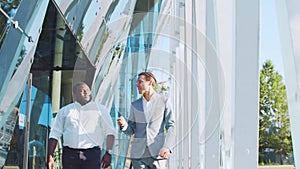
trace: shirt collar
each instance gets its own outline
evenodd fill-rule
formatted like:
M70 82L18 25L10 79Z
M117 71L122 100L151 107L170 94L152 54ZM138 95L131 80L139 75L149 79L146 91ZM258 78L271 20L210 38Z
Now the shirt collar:
M84 105L81 105L79 102L75 101L74 100L74 104L77 106L78 106L82 107L87 105L91 103L93 101L90 101Z
M150 99L151 100L147 101L145 97L143 95L142 98L143 102L152 102L150 101L153 100L153 99L156 94L156 92L154 92L150 98Z

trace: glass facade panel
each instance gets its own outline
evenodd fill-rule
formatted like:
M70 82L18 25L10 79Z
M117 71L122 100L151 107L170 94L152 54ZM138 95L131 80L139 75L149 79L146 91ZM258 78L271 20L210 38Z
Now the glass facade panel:
M118 79L118 83L114 94L114 98L112 110L112 115L115 115L114 119L120 116L129 117L130 107L132 101L136 99L140 96L137 91L135 86L138 73L142 71L148 70L148 62L150 53L150 49L153 42L153 38L156 27L157 15L160 3L158 2L148 1L148 5L141 1L137 1L131 23L124 56L122 65ZM130 168L130 161L128 158L128 152L130 140L130 137L123 134L119 133L118 137L116 140L115 146L117 147L115 151L118 156L115 156L115 168Z
M53 3L45 3L48 2L35 4L40 7L44 7L44 11L45 19L40 20L40 27L34 21L30 22L34 26L34 30L40 33L40 38L33 37L34 43L24 39L23 43L23 48L20 55L12 76L7 86L9 86L4 93L3 98L8 98L1 101L1 111L5 108L11 113L14 107L18 107L18 114L20 118L25 116L25 109L26 99L20 99L23 92L27 77L27 74L32 73L33 84L32 91L30 123L30 131L28 134L29 141L33 140L36 134L40 135L40 140L46 149L48 134L53 111L52 108L52 102L59 101L59 106L64 106L72 101L71 87L73 82L84 81L91 85L95 68L82 50L80 45ZM16 127L14 131L13 139L8 154L3 152L2 161L6 161L6 165L19 165L21 169L23 164L24 136L24 122L16 122ZM58 85L62 88L60 92L53 88L53 80L55 72L60 72L61 83ZM38 18L42 14L38 12L33 12L32 18ZM53 93L60 93L59 97L53 98ZM31 30L27 30L30 35L34 35ZM10 113L6 113L6 119L8 119ZM3 117L1 123L5 122ZM1 166L5 165L2 162ZM5 49L8 51L9 47ZM29 155L29 160L30 162L30 153ZM9 36L12 38L15 36ZM12 133L10 133L10 139ZM36 28L43 27L40 29Z
M11 29L8 30L6 38L4 40L0 50L0 82L0 101L2 98L14 73L17 68L21 63L24 57L30 57L29 52L33 51L34 53L36 46L40 33L39 28L41 27L45 13L48 1L44 1L40 2L36 1L32 1L28 2L25 0L19 8L14 18L19 23L17 28Z
M0 54L0 77L1 81L0 96L0 110L1 114L0 119L1 134L3 135L0 140L1 144L6 144L5 142L16 139L11 135L15 133L13 128L17 124L15 120L12 120L19 112L17 107L19 103L19 99L23 91L30 69L40 33L39 28L41 27L48 3L48 1L29 1L23 0L20 5L20 1L6 1L0 2L19 10L15 10L15 15L12 22L19 23L13 26L11 24L7 25L11 28L6 30L5 36L2 34ZM11 150L16 145L12 144L10 148L1 150L1 160L0 166L3 166L5 161L3 159L7 159L7 150ZM6 160L7 164L13 160Z
M0 49L1 47L3 42L6 36L9 29L13 26L10 20L8 19L14 19L14 17L17 11L20 4L20 0L4 0L0 2L1 11L0 20ZM9 17L11 18L6 18Z
M128 119L130 111L131 102L141 97L136 88L137 74L145 70L153 72L157 77L159 84L156 89L171 97L177 117L177 144L169 162L168 168L206 168L211 168L211 165L218 166L219 158L219 133L211 129L219 125L219 114L209 114L210 104L214 103L213 109L218 113L217 107L222 104L212 102L211 98L223 100L217 95L212 95L213 91L218 94L218 86L211 86L218 84L221 74L217 71L218 67L216 53L210 54L219 48L212 48L205 37L199 37L199 35L209 36L216 46L221 45L216 36L219 32L216 28L216 24L223 20L215 14L221 7L215 7L215 3L208 3L208 1L188 1L180 0L170 1L152 0L148 1L128 0L87 0L83 1L77 0L5 0L0 2L1 8L12 17L13 11L17 11L14 18L19 24L17 28L12 27L4 16L0 14L0 91L0 163L0 169L4 165L18 165L21 169L26 156L31 152L23 147L37 135L45 151L47 143L51 120L62 106L72 102L72 85L79 81L84 81L91 86L93 99L105 105L109 110L118 134L115 139L113 150L112 168L130 168L129 154L130 146L130 138L119 131L116 120L121 115ZM24 127L25 111L27 102L31 102L30 127L29 133ZM26 100L26 82L29 72L32 76L32 87L31 100ZM58 168L61 168L62 144L59 140L58 148L54 155ZM234 40L228 40L229 48L234 49ZM243 60L233 55L233 62ZM190 26L203 29L203 34ZM213 141L207 138L213 132ZM255 96L250 96L248 101L255 100ZM254 37L255 33L249 30L249 35ZM211 158L218 162L209 164ZM256 77L251 73L254 69L254 65L248 73ZM235 2L230 2L232 6L236 6ZM226 25L232 22L221 22ZM237 18L230 14L229 18ZM232 84L239 80L233 79ZM254 4L251 9L257 9Z
M103 15L103 19L100 19L101 22L99 24L99 19L94 21L89 21L93 23L84 30L86 30L81 41L81 43L84 49L89 56L90 59L97 65L101 66L103 63L107 55L112 55L114 48L120 46L120 43L124 43L126 41L128 33L130 26L131 17L130 16L133 12L133 8L135 1L125 1L127 2L114 1L107 10L107 14ZM91 19L86 19L89 20Z

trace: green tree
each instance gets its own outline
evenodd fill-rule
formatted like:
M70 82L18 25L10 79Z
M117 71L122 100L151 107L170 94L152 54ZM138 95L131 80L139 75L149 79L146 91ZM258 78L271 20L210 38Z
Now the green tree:
M260 157L259 161L262 163L267 163L276 162L271 158L276 156L281 158L284 157L289 157L292 150L292 143L290 129L290 123L288 113L288 106L286 92L286 88L282 80L282 76L278 72L274 70L274 67L270 60L268 60L263 64L263 68L260 72L260 92L259 131L259 149ZM283 162L281 159L280 161L281 165Z

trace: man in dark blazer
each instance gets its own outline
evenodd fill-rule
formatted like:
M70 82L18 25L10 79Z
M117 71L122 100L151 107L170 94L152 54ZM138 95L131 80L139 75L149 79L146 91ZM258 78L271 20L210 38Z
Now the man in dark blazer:
M122 116L117 119L118 124L123 132L133 137L130 156L132 161L132 165L134 169L146 168L155 169L161 169L165 168L167 159L169 158L175 139L175 117L170 100L164 95L155 92L154 87L156 83L156 78L151 72L143 72L138 75L136 86L139 92L143 96L132 103L128 123Z

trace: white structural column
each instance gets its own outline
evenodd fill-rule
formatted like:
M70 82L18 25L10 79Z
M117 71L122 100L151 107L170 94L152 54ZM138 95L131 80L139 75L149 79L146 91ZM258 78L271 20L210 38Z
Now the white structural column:
M296 0L291 0L287 1L276 1L279 26L280 38L281 43L284 68L285 79L287 90L288 107L289 111L291 127L291 132L293 144L293 150L296 169L299 169L300 165L300 135L299 131L300 127L300 91L299 87L300 73L300 13L299 9L300 5L300 1Z
M185 97L186 102L184 107L187 113L185 122L183 123L187 122L188 126L185 126L185 131L188 131L188 134L184 140L187 144L186 146L188 157L187 164L186 168L191 168L192 150L192 146L195 145L192 140L192 136L194 131L193 128L197 128L197 121L196 124L194 120L196 116L193 116L196 114L195 109L195 108L199 105L194 103L198 101L197 96L195 93L197 90L196 86L195 88L194 77L193 79L194 72L192 72L193 62L193 42L192 44L193 39L193 35L192 16L193 18L192 10L193 8L192 3L185 2L184 19L185 20L184 24L184 54L185 70L184 81L189 83L184 83L185 93ZM186 99L187 96L188 99Z
M194 0L192 1L186 1L188 7L189 5L191 10L187 11L190 12L191 16L187 22L191 23L191 33L192 38L190 44L192 51L192 64L191 71L195 81L191 84L193 89L192 102L192 118L193 124L191 128L191 143L192 147L190 152L191 156L190 168L194 168L205 169L205 140L203 139L205 126L205 94L205 73L206 73L204 65L205 47L204 45L206 41L205 32L205 22L206 14L205 16L206 8L206 0Z
M232 123L233 111L233 94L232 96L234 84L233 77L233 50L234 38L233 40L234 26L233 21L234 11L233 13L234 1L232 0L222 0L216 1L217 29L217 33L219 57L221 65L221 72L224 77L224 86L219 90L223 91L224 97L223 105L221 105L221 127L220 125L221 131L221 157L222 165L223 169L231 169L232 166L231 161L231 155L232 151L231 150L232 146L231 141Z
M256 169L258 165L258 105L259 69L258 51L259 41L259 0L252 0L250 1L235 1L235 45L234 50L235 54L234 73L234 100L233 104L234 108L233 131L232 135L233 137L232 144L233 142L233 165L232 169Z
M173 97L175 112L177 112L177 141L169 163L169 168L214 169L219 169L221 164L223 169L254 169L258 167L258 98L259 75L258 66L259 5L258 0L247 2L224 1L191 0L193 1L177 0L170 3L164 2L162 12L158 20L158 26L148 66L169 72L172 76L171 96ZM162 47L169 48L165 52ZM168 9L172 15L168 15ZM223 160L221 163L220 154Z
M220 169L220 111L221 113L220 104L223 99L220 93L221 82L220 77L223 77L220 73L220 62L217 53L218 48L217 44L217 40L216 9L215 1L206 0L206 27L205 34L206 38L205 47L205 57L204 59L206 72L205 81L205 116L200 118L205 118L204 130L202 134L204 140L205 152L204 169Z

